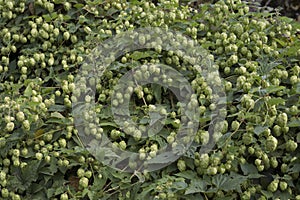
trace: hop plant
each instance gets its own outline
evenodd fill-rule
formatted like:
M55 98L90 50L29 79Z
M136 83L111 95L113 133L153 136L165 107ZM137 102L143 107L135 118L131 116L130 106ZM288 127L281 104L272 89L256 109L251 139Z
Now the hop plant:
M299 103L298 96L300 79L299 54L299 34L298 25L288 18L265 12L261 13L253 12L253 6L239 0L221 0L207 5L177 0L145 1L105 1L100 3L89 1L61 1L37 0L33 2L0 0L0 105L1 125L0 142L0 176L1 198L8 199L46 198L51 199L141 199L163 199L202 198L215 199L224 198L259 199L278 198L299 199L298 174L295 165L298 161L299 123ZM120 42L109 51L99 52L102 47L107 50L105 43L129 30L134 31L146 27L153 27L169 30L169 34L152 35L148 33L127 35L131 40L124 43ZM156 65L166 65L183 75L190 84L194 94L185 105L176 104L181 100L174 94L174 90L185 97L187 89L176 76L169 77L167 72ZM132 174L117 172L105 163L100 163L103 158L117 158L128 152L133 156L111 166L123 170L133 169ZM185 124L192 126L189 117L195 117L199 123L198 130L193 130L194 137L179 134ZM182 144L192 144L174 163L161 151L170 150L175 156L182 149ZM121 117L128 116L130 120L120 123L112 116L111 106L115 106ZM198 54L192 50L200 45L207 54L200 58L195 59L184 53ZM108 141L112 141L112 149L106 149L98 146ZM122 82L122 76L132 74L130 83ZM198 108L200 116L190 116L190 111ZM275 179L269 182L260 174L269 174ZM129 86L114 94L118 84ZM168 165L157 171L146 171L164 164ZM161 128L155 136L152 132L153 121L156 128ZM128 103L129 115L121 107ZM134 50L124 47L128 44L136 45ZM73 115L72 111L77 109L80 117ZM77 77L81 73L89 78ZM143 84L145 80L151 80L151 83ZM223 88L225 92L218 92L218 88ZM175 31L185 34L176 36ZM209 63L203 62L207 58L211 59ZM25 184L18 177L27 180ZM210 73L214 69L219 73ZM97 70L89 70L95 66Z
M266 147L267 151L275 151L277 147L278 141L275 137L271 136L269 136L266 141Z

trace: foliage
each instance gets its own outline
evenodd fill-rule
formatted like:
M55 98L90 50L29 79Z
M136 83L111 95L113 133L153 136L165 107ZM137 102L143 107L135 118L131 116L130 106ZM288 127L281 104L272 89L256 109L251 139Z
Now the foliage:
M289 18L279 16L273 13L250 13L247 4L238 0L220 1L214 4L182 4L175 0L151 2L147 1L57 0L0 0L0 46L1 50L0 71L0 186L3 199L150 199L270 199L300 199L300 156L298 144L300 140L300 65L300 25ZM223 79L227 97L226 103L227 109L226 121L222 122L224 127L221 137L212 152L199 153L200 147L207 141L210 118L207 118L215 106L210 102L212 90L204 80L184 62L182 57L175 52L162 51L160 47L147 51L139 51L131 52L116 60L105 73L104 80L96 85L98 98L97 103L99 110L98 116L103 129L88 130L97 135L108 134L116 146L138 152L155 156L157 149L168 143L173 143L173 136L179 125L180 110L172 99L171 92L155 84L138 87L131 99L131 110L133 118L142 125L149 123L147 105L158 102L163 105L168 118L166 126L158 136L143 140L139 143L130 136L123 133L113 122L110 110L110 96L112 87L129 68L147 63L162 63L173 67L187 76L196 92L203 116L200 120L200 128L189 151L177 161L158 171L130 174L116 171L102 164L85 149L74 125L74 119L71 113L75 88L74 79L86 56L101 42L121 32L147 26L167 28L180 31L201 44L214 58L214 67L218 68ZM168 162L160 159L161 163Z

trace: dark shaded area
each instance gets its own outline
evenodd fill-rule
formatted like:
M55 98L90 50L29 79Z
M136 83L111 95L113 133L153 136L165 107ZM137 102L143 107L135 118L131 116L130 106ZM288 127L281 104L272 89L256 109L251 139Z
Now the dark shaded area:
M296 20L300 22L300 1L298 0L262 0L261 3L262 6L266 6L276 8L281 8L280 13L285 16L296 19Z

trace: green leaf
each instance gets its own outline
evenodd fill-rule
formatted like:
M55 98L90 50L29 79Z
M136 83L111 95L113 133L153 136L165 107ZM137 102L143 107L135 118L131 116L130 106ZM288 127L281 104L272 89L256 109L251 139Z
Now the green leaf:
M201 145L195 144L197 143L192 143L191 145L185 153L184 156L190 158L194 159L195 157L195 153L197 150L197 148Z
M54 0L53 2L56 4L61 4L65 2L65 0Z
M218 188L222 188L223 185L228 181L228 177L226 175L218 174L212 177L212 183Z
M20 181L20 179L19 174L15 174L15 176L10 176L7 178L7 182L8 182L7 188L12 191L13 190L18 190L25 191L26 189L25 185Z
M279 18L280 20L289 24L293 22L294 20L292 18L284 16L280 16Z
M300 143L300 131L297 135L297 143Z
M283 47L287 46L286 45L286 42L277 38L272 38L277 42Z
M54 123L66 125L71 123L70 119L66 118L60 119L62 118L51 118L45 122L47 124Z
M111 16L117 12L119 11L113 7L112 7L107 11L107 15L110 16Z
M197 178L197 173L196 172L191 170L186 170L188 171L185 171L175 174L176 176L183 177L183 178L193 180L196 176Z
M161 164L170 163L174 161L174 157L172 153L171 155L170 152L166 152L162 153L158 155L152 159L147 162L149 165L152 164Z
M237 190L235 191L241 192L241 188L240 187L243 182L247 180L247 176L243 176L235 173L231 173L230 176L229 176L225 174L219 174L215 175L212 179L212 183L215 185L217 190L223 190L227 192L228 191Z
M53 112L54 111L61 112L65 111L66 107L63 105L51 105L48 110L48 111Z
M76 4L72 7L79 9L83 8L84 6L84 4L76 3L78 4Z
M228 191L237 190L235 191L241 192L241 188L240 187L242 184L243 183L248 179L246 178L248 177L237 174L233 173L230 175L230 179L228 179L226 183L222 186L222 189L227 192Z
M61 113L57 112L53 112L53 114L52 112L50 116L54 118L63 119L65 118Z
M276 86L272 85L270 86L265 89L267 93L270 93L268 94L273 93L286 89L285 88L284 86Z
M142 192L135 198L138 200L150 199L149 198L149 196L150 192L156 188L155 184L151 184L151 185L146 186L148 187L143 188Z
M232 196L227 197L229 196L225 197L217 197L216 200L228 200L237 199ZM234 195L234 194L233 193L233 195Z
M268 199L273 197L273 193L268 191L262 190L261 193Z
M261 126L259 125L254 128L254 133L257 135L259 135L265 131L268 127L264 126Z
M99 160L105 160L105 157L108 158L106 157L110 158L114 158L118 159L121 157L118 155L114 152L113 152L111 148L102 147L101 149L98 148L99 144L97 143L95 143L91 142L90 147L88 150Z
M165 129L163 129L163 130L158 133L160 134L155 134L154 136L150 137L152 141L153 140L155 141L160 145L158 146L163 147L167 145L166 140L161 136L162 132L163 134ZM151 131L150 134L152 134ZM155 132L154 130L153 132Z
M295 119L291 120L290 122L288 122L287 126L292 128L293 127L300 127L300 119Z
M222 135L222 136L217 142L218 147L221 148L225 145L227 144L228 140L232 135L232 132L227 132L226 134Z
M257 179L263 177L265 177L265 175L259 174L250 174L246 177L248 177L248 179Z
M149 117L145 116L139 121L139 125L140 124L144 125L149 123L150 120Z
M275 98L272 98L268 100L267 104L270 106L282 104L284 104L286 100L279 97Z
M255 104L254 109L252 109L256 112L261 110L265 104L265 101L263 99L259 99ZM261 94L264 95L266 94Z
M238 178L233 178L235 179L231 179L227 181L226 182L221 188L225 191L226 191L226 192L235 190L239 192L241 192L241 187L240 187L242 183L246 180L246 178L242 179Z
M56 158L52 158L49 166L45 166L42 168L41 168L39 172L46 175L53 176L58 170L57 164L57 160Z
M160 114L161 113L155 112L149 112L150 120L149 126L153 126L158 123L161 124L162 122L161 120L165 118L165 117Z
M56 89L52 87L44 87L46 88L42 88L42 93L43 95L48 94L50 94Z
M37 160L33 160L29 162L28 161L27 166L21 169L21 179L23 184L25 188L28 188L32 183L38 179L38 170L40 163L41 162Z
M290 57L298 55L296 53L299 49L300 43L298 40L297 42L298 43L297 45L295 44L292 46L288 46L283 53L283 55L289 56Z
M109 70L120 71L123 69L121 68L126 68L127 65L119 62L114 62L110 65Z
M46 22L50 22L51 21L51 17L48 13L47 15L43 15L43 17Z
M206 192L207 186L206 182L203 180L199 178L196 178L194 177L188 187L185 192L185 195L196 193L202 192Z
M296 94L300 94L300 83L297 83L296 88Z
M285 191L286 192L276 192L274 196L274 199L279 198L277 199L283 200L287 200L291 199L292 196L291 195L289 192Z
M118 128L117 124L113 122L101 122L100 125L102 127L109 126L113 127Z
M300 164L298 163L294 164L293 163L292 167L289 168L288 171L289 172L295 173L300 172Z
M28 86L27 86L24 92L24 96L27 97L31 97L32 93L32 89L30 85Z
M45 197L43 193L38 193L41 192L44 188L44 186L42 184L34 183L31 185L31 192L35 194L33 198L31 199L45 199Z
M152 90L153 88L154 96L156 100L160 105L161 102L162 88L163 87L157 84L152 84L151 86Z
M146 52L137 51L133 52L130 56L130 58L131 58L135 60L138 60L144 58L152 57L157 54L155 51L148 51Z
M259 173L258 172L257 167L252 164L247 163L239 165L241 166L241 170L242 170L244 175L255 174Z
M188 186L188 184L183 181L178 182L178 181L174 182L173 181L172 188L178 190L183 190L187 188Z

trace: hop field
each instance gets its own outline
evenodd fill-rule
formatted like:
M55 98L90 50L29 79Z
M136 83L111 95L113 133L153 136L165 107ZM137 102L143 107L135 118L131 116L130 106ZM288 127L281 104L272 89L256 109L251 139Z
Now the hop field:
M47 200L164 199L176 200L189 199L250 199L300 199L300 115L300 24L294 19L282 16L277 12L258 12L261 8L253 9L253 3L236 0L221 0L214 3L200 3L172 0L147 1L59 0L0 0L0 199L25 200Z

